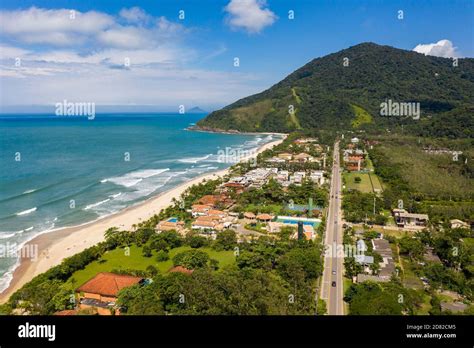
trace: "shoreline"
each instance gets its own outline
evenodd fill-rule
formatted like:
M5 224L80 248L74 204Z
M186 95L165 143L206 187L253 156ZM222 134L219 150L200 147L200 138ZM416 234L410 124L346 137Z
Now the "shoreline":
M179 185L169 190L148 198L144 201L126 208L109 216L79 225L57 229L40 234L34 237L23 245L31 245L37 249L38 255L35 261L27 257L20 259L12 274L12 278L7 288L0 293L0 304L5 303L13 293L36 276L61 263L64 259L80 252L104 240L104 232L111 227L117 227L124 230L130 230L134 224L147 220L171 204L173 198L177 198L188 188L205 180L214 179L226 175L231 167L204 174ZM273 141L260 146L252 155L245 157L240 161L246 161L256 156L262 152L279 144L287 137Z

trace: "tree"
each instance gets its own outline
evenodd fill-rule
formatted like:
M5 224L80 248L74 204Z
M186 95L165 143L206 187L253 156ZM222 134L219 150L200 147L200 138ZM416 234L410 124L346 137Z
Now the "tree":
M149 265L148 267L147 265L146 271L148 276L150 277L154 277L159 273L158 269L154 266L153 265Z
M235 247L237 243L237 239L236 232L232 230L225 230L218 233L214 244L214 248L219 250L223 249L224 250L231 250Z
M309 247L307 248L294 248L281 257L278 262L277 269L285 280L293 280L299 277L298 273L302 272L302 276L304 280L313 280L322 274L321 250L315 247Z
M149 245L145 245L142 250L142 255L145 257L151 257L152 255L152 250L150 246Z
M169 258L169 253L165 250L161 250L157 252L156 261L159 262L167 261Z
M209 243L208 239L206 237L193 234L189 234L186 238L186 243L192 248L201 248L199 247L207 246Z
M259 253L247 250L241 251L236 259L237 266L242 269L248 268L259 269L267 268L271 268L271 262L264 257L264 256Z
M188 269L193 269L206 267L208 263L209 259L209 255L201 250L195 250L194 249L190 250L184 251L174 256L173 261L174 266L182 266Z
M317 310L317 314L319 315L323 315L327 314L327 306L326 301L320 298L318 299Z
M154 282L146 286L136 285L122 289L118 295L117 303L121 308L121 313L131 315L164 315L165 313L162 301L160 297L159 287Z
M407 255L412 259L422 259L425 251L424 245L422 243L419 239L407 236L404 236L398 240L399 250L400 250L400 254L403 254Z

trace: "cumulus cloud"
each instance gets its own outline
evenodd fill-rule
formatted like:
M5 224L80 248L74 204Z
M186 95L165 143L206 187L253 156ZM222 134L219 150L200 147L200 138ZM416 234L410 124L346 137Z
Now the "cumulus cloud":
M229 4L225 8L225 10L228 14L226 21L233 29L242 29L250 33L259 33L266 27L271 25L276 21L277 17L269 8L266 8L266 0L231 0Z
M55 45L73 45L79 42L84 42L86 38L97 33L114 24L114 20L112 16L102 13L91 11L82 13L78 11L66 9L50 10L33 7L25 10L0 11L0 26L2 36L7 36L26 43L50 44Z
M50 10L33 7L25 10L0 11L0 36L26 44L41 44L59 47L89 47L98 46L99 48L110 47L137 48L147 48L159 45L163 39L184 33L183 25L169 21L164 17L155 18L147 14L141 8L122 9L117 17L94 11L84 12L68 9L60 9ZM126 19L124 24L120 19Z
M191 64L208 56L218 55L225 51L225 46L212 53L198 51L186 45L187 29L182 25L162 17L156 17L149 15L139 8L124 9L115 15L91 11L83 12L61 9L51 10L32 7L28 9L12 11L0 10L0 76L10 88L2 90L1 105L51 104L63 100L88 100L101 104L123 104L178 105L190 100L199 100L201 105L217 103L228 103L235 99L262 89L251 75L238 72L220 72L207 69L193 69ZM17 65L17 58L21 58L21 64Z
M130 8L126 8L122 9L119 13L120 16L128 22L135 23L142 23L147 22L152 18L145 11L138 7L134 7Z
M451 58L460 57L457 47L454 47L453 43L449 40L445 39L439 41L435 43L423 44L419 44L412 50L426 55L442 57L447 58Z

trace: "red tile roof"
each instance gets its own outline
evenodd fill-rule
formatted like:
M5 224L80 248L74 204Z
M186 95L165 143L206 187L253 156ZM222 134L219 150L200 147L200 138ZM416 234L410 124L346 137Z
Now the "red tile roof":
M134 285L140 282L143 278L133 276L125 275L120 275L112 273L104 273L99 273L94 277L75 290L78 292L84 292L102 295L105 296L111 296L115 297L121 289Z
M193 272L193 270L188 269L182 266L178 265L170 269L169 272L176 272L183 273L189 275L191 275Z

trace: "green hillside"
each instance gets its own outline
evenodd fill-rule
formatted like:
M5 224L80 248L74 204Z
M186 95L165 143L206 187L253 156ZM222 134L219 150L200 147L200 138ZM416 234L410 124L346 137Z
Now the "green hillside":
M198 123L200 128L247 131L276 131L287 132L299 129L318 129L323 127L327 129L375 128L396 126L402 123L411 125L408 129L414 133L452 137L472 137L474 100L474 58L458 59L458 66L454 66L452 59L427 56L418 53L370 43L363 43L344 50L313 60L270 88L260 93L242 99L222 109L212 113ZM389 99L398 102L420 102L421 119L418 121L406 118L380 116L380 104ZM343 66L344 58L348 58L349 66ZM294 108L294 113L288 112L291 104Z

